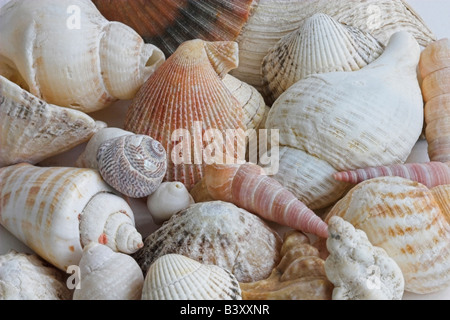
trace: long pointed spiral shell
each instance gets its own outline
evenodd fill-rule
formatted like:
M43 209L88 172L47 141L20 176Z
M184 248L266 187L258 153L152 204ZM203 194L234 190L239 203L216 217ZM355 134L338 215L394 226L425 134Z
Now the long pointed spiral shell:
M230 202L240 207L256 214L268 220L305 232L314 234L325 238L328 236L327 225L312 211L301 202L290 192L283 187L280 183L266 175L261 167L248 163L243 165L211 165L206 167L205 178L205 182L209 193L213 199Z
M93 170L66 168L40 168L24 164L0 169L0 224L8 230L43 258L64 271L69 265L77 265L81 257L82 247L92 242L97 242L108 245L114 250L129 253L137 251L142 245L142 238L135 228L132 210L123 199L113 194L111 189L101 178L98 172Z

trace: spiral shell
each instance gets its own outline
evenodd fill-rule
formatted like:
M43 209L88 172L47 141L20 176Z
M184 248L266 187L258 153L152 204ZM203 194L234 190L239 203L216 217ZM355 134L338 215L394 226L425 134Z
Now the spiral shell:
M142 300L241 300L241 291L238 282L233 274L226 270L214 265L204 265L196 261L181 255L173 254L168 254L157 259L151 266L146 277L145 283L142 295Z

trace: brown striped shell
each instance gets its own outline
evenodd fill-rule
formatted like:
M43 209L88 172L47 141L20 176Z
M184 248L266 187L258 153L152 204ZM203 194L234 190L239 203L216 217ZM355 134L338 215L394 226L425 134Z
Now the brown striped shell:
M109 140L103 143L100 147L97 153L97 159L99 170L104 180L115 189L123 194L133 198L142 198L148 196L157 190L163 180L167 167L166 152L160 143L148 136L142 135L128 135Z

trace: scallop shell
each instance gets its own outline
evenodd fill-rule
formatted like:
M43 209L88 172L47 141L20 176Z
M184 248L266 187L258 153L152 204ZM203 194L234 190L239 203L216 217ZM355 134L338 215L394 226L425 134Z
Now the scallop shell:
M260 219L254 215L229 203L217 201L195 204L176 214L159 229L145 239L144 248L137 252L134 256L145 275L151 264L157 259L167 254L180 254L205 264L214 264L233 273L239 281L244 282L255 281L267 278L273 268L279 261L279 252L281 245L281 239L277 233L270 228Z
M132 198L140 198L147 197L158 189L165 175L167 166L166 152L160 143L148 136L138 135L128 135L109 140L105 142L99 147L97 155L97 160L100 173L105 181L115 189L123 194Z
M326 276L324 267L325 261L320 259L318 250L311 245L308 237L300 232L294 231L288 231L284 237L284 242L281 251L282 258L280 263L273 271L269 278L264 280L252 283L240 283L243 300L331 300L333 286L328 280Z
M241 300L241 291L238 282L233 274L226 270L214 265L205 265L182 255L172 254L168 254L157 259L151 266L146 277L142 296L142 300Z
M450 286L450 217L449 213L450 185L440 186L430 189L416 182L397 177L384 177L366 181L356 186L341 200L332 209L327 216L326 222L334 216L342 217L356 228L365 232L370 242L375 246L383 248L402 270L405 281L405 290L415 293L424 294L438 291Z
M35 164L47 158L64 152L88 140L97 130L96 123L92 118L80 112L48 104L44 101L37 98L2 76L0 76L0 167L25 162Z
M243 123L243 113L242 108L220 79L232 68L237 67L237 44L232 42L205 42L201 40L191 40L180 46L176 53L171 56L144 85L130 107L125 124L125 129L140 134L148 135L161 142L168 155L168 168L165 180L182 182L189 190L203 177L203 169L205 162L201 148L209 146L206 140L202 141L197 141L204 136L207 130L214 129L225 135L226 129L232 129L236 132L239 145L245 145L245 127ZM227 150L223 151L232 158L239 156ZM190 134L183 142L176 144L184 134ZM178 150L185 147L191 150Z
M0 256L0 300L71 300L72 294L66 285L64 273L49 265L37 256L24 254L12 251L7 254Z
M384 47L371 35L356 28L341 24L326 14L316 14L304 22L300 28L284 37L271 49L263 61L263 83L265 91L265 96L269 98L271 104L292 85L312 74L326 73L340 71L354 71L359 70L375 60L383 53Z

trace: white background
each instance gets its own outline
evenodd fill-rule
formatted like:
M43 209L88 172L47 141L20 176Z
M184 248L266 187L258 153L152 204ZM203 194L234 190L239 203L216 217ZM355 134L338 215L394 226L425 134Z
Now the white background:
M408 0L408 2L413 8L424 20L438 38L450 37L450 0ZM153 223L151 218L147 212L144 201L133 201L132 206L136 216L136 223L140 231L144 237L158 228ZM93 115L94 118L107 122L109 126L118 127L122 126L128 102L122 102L109 109ZM31 250L25 246L8 232L0 226L0 255L6 253L12 249L22 252L31 252ZM49 166L64 163L64 165L71 166L80 152L84 149L82 145L69 153L46 161L43 165ZM443 299L450 300L450 288L439 293L423 296L406 293L404 299ZM411 158L415 161L427 161L426 148L426 143L420 142L414 150ZM0 0L0 6L9 1L7 0Z

